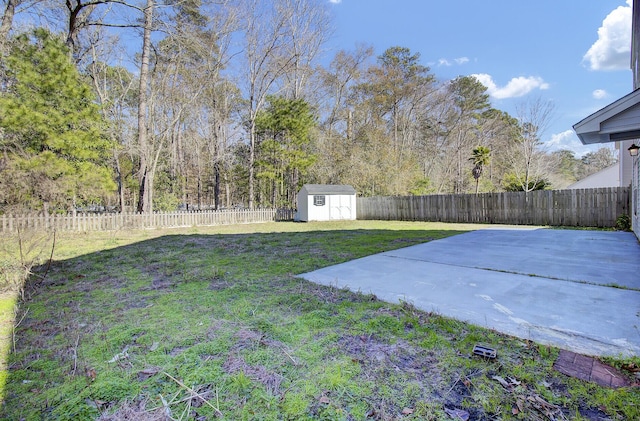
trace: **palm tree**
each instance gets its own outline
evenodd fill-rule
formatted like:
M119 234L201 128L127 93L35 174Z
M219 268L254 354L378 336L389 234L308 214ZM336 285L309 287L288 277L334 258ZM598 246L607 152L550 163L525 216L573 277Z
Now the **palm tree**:
M478 194L479 186L479 179L482 174L483 168L486 165L488 165L490 158L490 148L483 146L479 146L473 149L472 157L468 160L473 161L474 167L472 170L472 174L476 182L476 195Z

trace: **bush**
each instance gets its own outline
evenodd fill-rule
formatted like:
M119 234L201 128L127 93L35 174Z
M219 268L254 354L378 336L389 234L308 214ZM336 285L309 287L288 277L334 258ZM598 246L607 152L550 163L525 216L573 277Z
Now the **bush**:
M618 230L625 231L631 231L631 219L629 215L627 214L621 214L616 220L615 228Z

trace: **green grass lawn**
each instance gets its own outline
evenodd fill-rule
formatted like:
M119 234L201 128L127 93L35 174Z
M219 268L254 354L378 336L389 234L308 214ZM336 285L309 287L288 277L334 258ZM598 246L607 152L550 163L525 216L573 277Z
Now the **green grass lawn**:
M236 420L439 420L467 414L471 420L640 419L640 393L637 388L608 389L559 374L551 368L559 351L415 309L410 302L394 305L380 301L374 296L316 285L295 276L301 273L375 253L442 238L477 228L469 225L361 221L328 223L276 223L222 227L58 235L54 260L44 280L34 275L25 288L25 298L14 313L15 296L0 296L0 336L8 353L0 379L4 383L0 419L111 420L215 419ZM478 342L498 349L498 359L488 361L470 354ZM634 365L635 361L613 361L619 366Z

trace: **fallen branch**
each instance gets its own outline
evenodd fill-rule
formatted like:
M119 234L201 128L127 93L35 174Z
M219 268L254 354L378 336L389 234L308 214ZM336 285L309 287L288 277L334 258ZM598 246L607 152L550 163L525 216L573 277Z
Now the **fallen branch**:
M53 238L50 256L49 257L45 271L41 278L41 281L44 281L51 267L52 259L53 261L54 252L56 244L56 231L54 228L53 233Z
M185 389L194 396L199 398L207 405L215 411L218 416L223 416L223 415L219 408L210 403L204 396L197 392L193 389L187 386L182 382L169 374L165 372L162 373L170 378L180 386Z
M281 349L284 354L291 360L294 365L295 366L299 365L298 364L296 360L284 349Z
M29 310L28 306L25 311L23 313L20 319L20 320L15 323L14 324L12 328L12 334L13 352L15 353L17 352L16 345L16 330L26 317L29 311ZM14 309L14 320L17 315L19 311L19 307L17 305Z
M79 343L79 335L78 333L75 343L74 347L72 348L73 356L72 354L73 362L72 376L75 376L77 368L77 362L78 358L77 355L77 351Z

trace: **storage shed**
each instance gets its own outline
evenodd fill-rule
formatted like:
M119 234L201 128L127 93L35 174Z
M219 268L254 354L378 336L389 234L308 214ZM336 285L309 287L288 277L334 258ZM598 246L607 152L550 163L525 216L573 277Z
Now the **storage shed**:
M352 186L342 185L305 184L298 193L297 198L298 211L295 219L301 221L319 221L342 220L356 220L356 191Z

